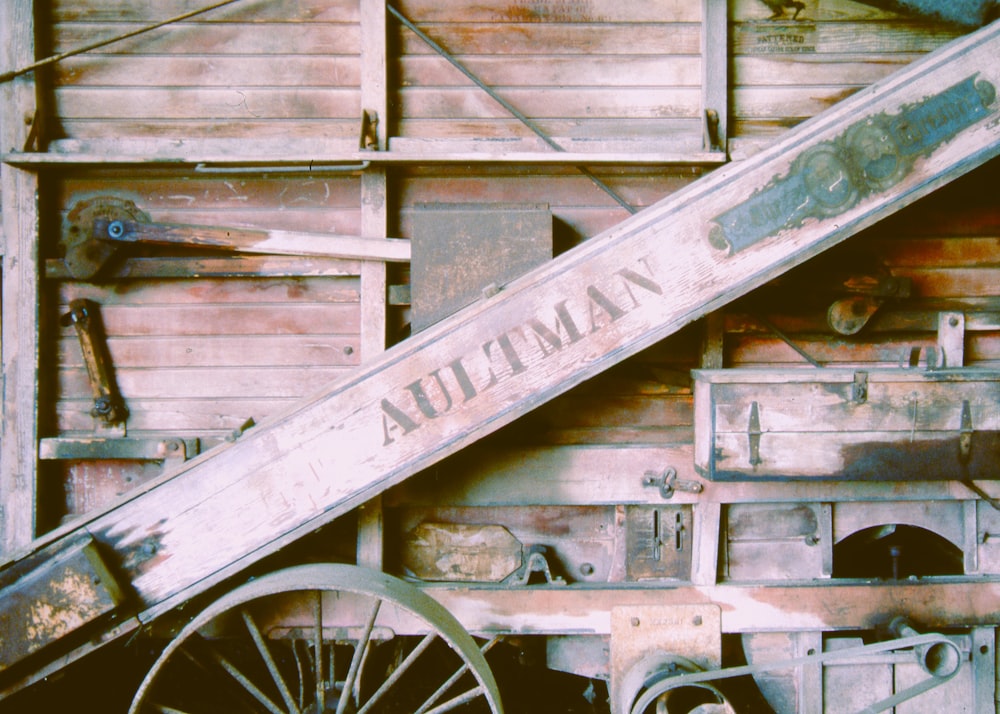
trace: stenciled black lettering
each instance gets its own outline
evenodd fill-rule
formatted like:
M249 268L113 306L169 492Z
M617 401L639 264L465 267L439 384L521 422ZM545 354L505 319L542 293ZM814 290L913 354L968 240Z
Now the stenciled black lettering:
M456 379L464 397L463 401L466 402L475 397L478 393L460 358L451 362L449 366Z
M423 415L430 419L436 418L441 412L445 412L449 410L453 404L451 396L440 375L440 369L431 372L429 376L433 378L437 384L441 393L445 399L445 406L440 412L433 405L430 398L424 388L423 384L423 380L417 380L406 387L413 397L416 404Z
M398 407L387 399L381 399L381 406L383 414L384 447L394 442L395 440L390 433L401 428L404 436L419 428L419 424L412 419ZM389 419L396 423L390 425Z
M591 326L591 334L595 333L601 329L604 325L598 323L598 312L595 311L595 307L602 311L609 317L612 323L626 314L626 312L618 306L595 286L589 285L586 292L589 300L588 308Z
M569 345L578 341L584 337L576 325L566 306L567 301L563 300L555 306L556 320L554 329L549 328L537 318L528 319L528 324L544 358L563 348L563 341L562 336L564 329Z
M615 273L624 279L622 283L628 295L631 299L633 303L633 307L638 307L640 303L631 289L631 285L634 285L656 295L663 295L663 290L662 286L651 278L643 275L629 268L622 268ZM651 275L653 273L648 264L647 259L643 258L641 261Z

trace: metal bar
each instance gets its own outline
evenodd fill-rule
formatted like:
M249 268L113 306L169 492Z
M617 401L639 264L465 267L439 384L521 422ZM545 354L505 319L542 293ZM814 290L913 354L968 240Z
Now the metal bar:
M420 29L400 12L391 5L387 5L387 10L402 24L417 35L424 42L443 58L486 93L512 115L539 137L547 145L556 151L561 152L566 151L558 143L553 140L532 120L521 112L487 85L463 65L445 49ZM586 168L581 166L574 167L588 178L630 213L635 214L638 210L627 202L624 198Z
M444 683L416 710L415 714L425 714L432 705L442 696L468 671L469 667L468 663L465 663ZM501 641L502 636L495 636L483 645L479 650L484 654Z
M403 661L381 685L360 710L356 714L367 714L372 708L407 671L419 657L439 637L435 631L427 634L407 656Z
M775 325L770 320L758 314L755 318L760 322L770 331L798 354L815 367L823 369L824 365L818 361L797 345L784 333Z
M43 59L17 69L0 74L0 83L4 83L17 77L68 58L78 55L127 39L137 36L156 29L188 19L239 1L241 0L224 0L224 1L199 9L178 15L168 19L130 32L97 42Z
M367 621L362 635L357 644L337 707L336 714L344 714L356 679L359 673L361 662L367 649L370 637L383 600L379 599L375 603Z
M256 623L248 611L244 608L240 614L275 684L278 688L290 712L299 714L300 710L296 704L288 687L278 668Z

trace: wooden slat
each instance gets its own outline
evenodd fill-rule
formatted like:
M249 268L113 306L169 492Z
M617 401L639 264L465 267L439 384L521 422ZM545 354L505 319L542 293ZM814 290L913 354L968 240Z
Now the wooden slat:
M820 22L815 24L777 23L760 23L736 24L733 29L733 55L753 54L760 46L761 36L773 35L779 32L803 37L802 46L815 53L857 53L862 54L929 52L961 36L962 31L939 25L928 28L926 24L915 22L894 22L881 25L876 23ZM794 44L790 47L789 53L801 54L802 50Z
M970 88L969 77L1000 85L1000 69L994 61L1000 45L1000 25L969 36L790 133L785 139L743 163L716 172L509 285L500 292L399 345L330 390L251 431L234 444L197 459L140 491L134 499L88 520L86 529L118 556L148 619L498 428L851 235L1000 153L1000 128L995 101L985 89L956 103L954 95ZM941 121L940 104L965 107L923 144L894 182L856 196L825 215L799 216L799 207L837 199L839 189L856 187L826 152L835 140L843 141L872 122L903 114L910 123L920 124L926 111ZM771 223L749 220L733 227L733 211L755 207L764 196L780 207L787 191L796 199L790 213L779 214ZM829 180L804 195L795 191L800 161L824 163L832 175L817 171L808 178Z
M530 23L505 27L491 24L461 23L450 23L446 25L423 26L426 33L451 53L457 56L505 53L513 55L532 55L544 47L547 54L560 55L584 55L621 54L626 47L629 53L637 55L661 55L667 49L671 55L697 55L699 51L700 29L699 24L624 24L614 25L569 23L565 24ZM407 30L396 25L401 55L432 54L432 50ZM410 18L420 27L419 19Z
M219 304L270 303L285 306L313 303L357 303L359 299L358 281L355 277L323 278L300 276L281 279L249 277L243 279L183 278L166 281L151 281L131 282L110 287L86 283L64 283L59 288L58 301L61 314L66 310L71 300L84 298L106 305L116 304L139 305L187 304L192 305Z
M223 400L215 397L177 399L128 399L129 410L128 430L134 437L151 432L161 439L164 434L176 434L201 438L208 436L227 437L240 428L252 417L257 423L285 410L300 398L248 398L242 395L237 398ZM89 413L93 400L61 401L56 408L55 425L61 435L94 435L95 420Z
M664 87L699 86L701 61L698 57L686 55L668 55L656 56L632 54L626 46L621 54L585 55L517 55L495 56L472 55L456 57L462 64L489 86L498 88L515 86L572 87L592 88L596 86L626 87L631 86L660 86ZM451 65L436 55L408 55L400 59L400 84L405 87L469 86L469 80Z
M314 118L345 119L360 116L359 95L357 90L349 88L294 88L230 87L217 89L187 88L147 88L140 92L123 92L116 88L104 89L96 87L79 88L69 87L56 90L56 109L59 115L72 119L100 119L109 121L135 119L196 119L243 120Z
M302 336L214 336L180 338L170 336L133 339L112 337L106 341L112 360L117 369L132 368L154 369L160 367L204 368L209 367L296 367L304 370L314 366L357 367L360 352L357 335L325 335L311 334ZM57 361L62 367L83 369L84 365L78 342L74 339L66 338L59 341L56 347Z
M361 83L357 57L337 57L289 56L277 61L272 57L256 56L190 56L172 57L168 60L158 56L100 56L82 55L56 64L53 79L57 85L123 87L127 88L172 86L207 87L224 87L236 85L243 87L264 87L276 85L286 87L357 87Z
M498 3L483 3L476 0L459 0L445 4L431 0L403 0L392 4L416 24L452 22L456 18L495 23L631 23L696 22L700 21L699 8L684 0L664 0L624 3L613 0L591 0L585 3L553 3L542 0L529 1L509 0Z
M3 385L3 415L0 440L0 494L3 500L3 511L0 517L0 553L5 554L24 546L36 535L36 511L38 367L38 276L39 270L37 229L39 218L37 175L4 164L0 176L0 203L3 207L2 286L2 333L0 339ZM29 74L5 83L0 88L0 145L6 150L12 147L24 149L33 122L43 119L36 111L34 75ZM33 3L29 0L17 0L0 5L0 63L6 68L23 66L35 60Z
M722 607L721 629L725 633L772 631L824 631L872 629L879 627L905 603L907 615L930 629L994 624L1000 617L1000 584L992 580L974 580L953 584L939 584L900 582L832 583L828 581L793 586L739 585L733 584L690 587L591 590L569 588L556 599L542 588L505 589L433 587L426 591L441 602L469 631L489 637L493 632L533 634L568 631L608 634L610 622L608 614L615 606L630 605L680 606L703 603Z
M222 8L202 18L202 22L252 22L285 21L301 22L358 21L357 0L302 0L293 4L282 4L275 6L268 2L243 2ZM145 24L164 20L201 6L189 0L162 0L153 4L132 0L104 0L99 4L78 0L57 0L53 3L52 12L55 21L101 22L111 20L135 22Z
M357 25L318 22L255 24L248 20L244 23L212 23L175 25L148 32L134 38L111 44L94 52L94 57L104 54L119 55L227 55L287 55L293 46L297 55L357 55L360 51L360 37ZM118 17L99 23L54 23L53 28L54 52L62 53L104 38L110 39L138 29L137 24L117 22Z
M311 364L307 369L301 366L289 367L269 366L265 369L238 367L228 367L223 370L207 368L173 368L166 365L151 369L137 369L121 368L115 370L116 380L123 394L127 396L175 398L179 399L212 397L233 399L249 397L287 399L304 397L348 373L350 369ZM56 377L54 388L56 398L83 397L91 391L86 370L74 369L61 369Z

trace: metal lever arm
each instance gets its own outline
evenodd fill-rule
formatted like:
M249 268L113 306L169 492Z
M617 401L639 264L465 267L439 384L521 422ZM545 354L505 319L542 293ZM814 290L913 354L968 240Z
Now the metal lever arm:
M243 228L152 223L100 216L94 219L92 236L96 239L118 243L146 243L222 249L239 252L293 255L311 255L351 259L405 262L410 260L410 244L408 240L387 238L383 239L365 238L357 236Z
M64 325L72 324L76 330L87 371L94 400L94 405L91 414L100 418L108 424L124 423L128 415L128 411L114 379L112 363L104 337L98 310L99 306L90 300L78 299L70 302L70 311L61 319Z

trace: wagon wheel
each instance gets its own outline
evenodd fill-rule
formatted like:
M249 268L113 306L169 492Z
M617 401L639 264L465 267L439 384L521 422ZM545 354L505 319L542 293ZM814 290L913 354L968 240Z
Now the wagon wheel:
M370 714L396 712L435 714L452 711L503 714L498 688L482 652L474 640L443 606L418 589L383 573L349 565L315 564L290 568L258 578L230 592L198 615L168 644L142 682L132 702L130 713L201 714L211 712L270 712L274 714ZM395 646L376 646L391 641Z

